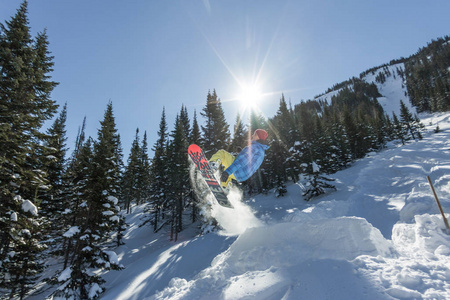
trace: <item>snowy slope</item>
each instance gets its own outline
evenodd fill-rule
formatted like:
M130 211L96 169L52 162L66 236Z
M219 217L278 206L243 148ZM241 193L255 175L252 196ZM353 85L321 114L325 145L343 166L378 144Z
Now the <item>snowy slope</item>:
M406 84L403 78L399 75L397 70L404 72L405 68L404 63L399 63L392 65L381 67L367 74L361 79L369 83L374 83L377 87L382 97L377 98L378 101L383 108L386 114L392 116L393 113L400 117L400 108L399 103L401 99L413 114L416 114L416 109L411 104L407 92ZM339 88L338 90L330 92L316 98L317 101L321 100L330 103L333 96L337 95L340 92ZM381 73L385 74L386 80L384 83L377 82L376 77Z
M291 184L285 197L277 198L271 193L246 200L233 211L216 205L213 212L224 226L225 231L199 236L195 236L195 225L183 231L177 243L169 242L166 233L153 234L149 227L137 227L142 208L138 206L128 220L131 225L126 236L126 244L117 251L126 270L105 273L106 291L100 299L343 299L450 299L450 236L443 231L445 227L426 179L427 174L431 178L449 219L450 207L450 114L428 116L422 120L429 130L423 140L400 147L392 145L380 153L374 153L358 161L351 167L335 174L337 191L307 202L302 199L300 185ZM439 133L432 133L437 124L443 130ZM238 204L236 196L233 203Z
M382 96L377 99L382 106L385 112L390 115L394 112L398 116L400 116L400 109L398 104L401 99L404 103L413 114L417 113L415 109L411 104L407 92L406 84L401 76L398 74L397 69L404 72L405 68L404 63L397 63L399 64L390 65L379 69L373 72L368 74L361 79L369 83L375 83L379 91ZM386 69L387 73L386 80L383 84L375 81L376 76L380 73L384 73Z

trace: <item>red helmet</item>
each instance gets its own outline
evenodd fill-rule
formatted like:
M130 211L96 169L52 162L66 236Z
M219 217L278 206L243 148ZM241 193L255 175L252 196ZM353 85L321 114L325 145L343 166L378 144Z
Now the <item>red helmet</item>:
M266 140L267 136L268 138L268 134L265 130L261 129L256 129L258 130L255 130L254 134L258 134L256 135L260 138L258 139L265 140Z

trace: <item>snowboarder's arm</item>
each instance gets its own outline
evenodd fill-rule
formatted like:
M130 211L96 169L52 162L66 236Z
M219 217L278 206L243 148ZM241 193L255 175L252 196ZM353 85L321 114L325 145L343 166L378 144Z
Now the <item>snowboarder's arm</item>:
M229 175L233 174L239 182L247 180L258 169L262 162L264 158L264 150L258 148L260 147L252 146L254 147L246 147L237 157L233 163L230 167L225 170Z

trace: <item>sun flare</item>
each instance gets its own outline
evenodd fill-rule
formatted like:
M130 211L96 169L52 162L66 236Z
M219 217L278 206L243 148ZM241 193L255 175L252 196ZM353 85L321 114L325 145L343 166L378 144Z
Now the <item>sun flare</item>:
M253 108L257 107L259 102L260 102L263 95L263 94L259 86L255 84L250 84L252 85L241 85L241 91L238 97L239 102L244 106L248 108Z

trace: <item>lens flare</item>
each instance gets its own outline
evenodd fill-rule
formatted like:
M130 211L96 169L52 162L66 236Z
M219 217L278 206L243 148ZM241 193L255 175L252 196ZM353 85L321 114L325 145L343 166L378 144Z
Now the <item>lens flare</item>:
M246 84L242 84L241 87L241 92L238 96L237 98L241 105L242 105L247 108L253 109L257 107L263 96L263 94L261 90L257 84L252 84L248 85Z

